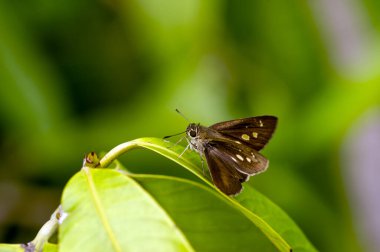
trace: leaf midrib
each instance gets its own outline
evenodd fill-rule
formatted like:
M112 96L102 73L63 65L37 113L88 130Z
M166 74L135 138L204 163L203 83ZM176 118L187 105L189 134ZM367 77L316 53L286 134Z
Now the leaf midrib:
M97 192L90 169L91 168L83 167L82 171L85 177L90 190L90 194L95 206L96 211L97 211L100 218L101 222L104 227L105 231L111 242L113 249L118 252L122 252L121 246L120 245L117 241L115 237L116 237L112 229L105 212L104 209L103 204L102 204Z

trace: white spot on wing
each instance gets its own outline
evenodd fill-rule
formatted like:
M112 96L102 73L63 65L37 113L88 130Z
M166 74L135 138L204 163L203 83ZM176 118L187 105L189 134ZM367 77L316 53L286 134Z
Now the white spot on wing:
M244 161L244 159L241 155L237 154L236 153L236 157L242 161Z
M233 157L230 158L235 162L237 162L237 160Z

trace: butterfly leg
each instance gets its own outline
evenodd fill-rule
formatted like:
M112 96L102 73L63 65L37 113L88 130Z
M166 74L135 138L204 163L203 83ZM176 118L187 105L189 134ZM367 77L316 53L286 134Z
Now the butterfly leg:
M187 145L187 146L184 150L178 157L179 158L182 156L189 147L191 145Z
M185 136L182 137L175 143L167 147L167 148L171 148L176 146L177 145L181 142L182 142L182 141Z
M180 157L184 154L186 150L190 148L192 151L193 149L193 147L191 143L188 138L185 138L188 143L188 144L184 150L179 156Z

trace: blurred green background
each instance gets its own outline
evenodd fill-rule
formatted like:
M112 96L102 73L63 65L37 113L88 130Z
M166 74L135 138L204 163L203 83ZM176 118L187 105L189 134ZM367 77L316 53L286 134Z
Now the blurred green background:
M279 116L279 124L273 139L263 152L271 161L270 170L250 180L256 188L284 209L298 224L315 246L322 251L380 251L380 221L377 214L370 215L370 209L380 210L380 189L368 181L379 175L378 163L365 162L377 158L380 127L379 118L380 71L379 50L380 6L376 0L354 1L333 0L329 1L259 1L141 0L65 1L36 0L32 1L0 1L0 218L0 242L29 242L59 203L61 192L68 179L80 168L84 154L90 151L106 151L120 143L140 137L170 135L184 130L188 123L173 111L178 107L190 120L207 125L235 118L267 114ZM193 178L187 171L158 155L143 150L130 153L121 158L126 167L135 172L165 174ZM370 195L366 190L379 193ZM369 141L362 141L364 134ZM368 174L367 179L359 174Z

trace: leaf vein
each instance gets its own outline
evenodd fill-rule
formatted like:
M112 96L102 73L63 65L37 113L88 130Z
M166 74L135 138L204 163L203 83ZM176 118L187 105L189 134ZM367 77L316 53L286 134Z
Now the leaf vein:
M120 252L122 252L120 245L117 241L115 237L115 235L111 227L109 222L107 221L107 217L105 212L102 206L102 204L97 192L96 187L94 183L92 175L89 169L91 168L84 167L83 169L90 191L91 197L93 200L96 210L98 213L100 217L101 222L103 225L108 236L115 251Z

